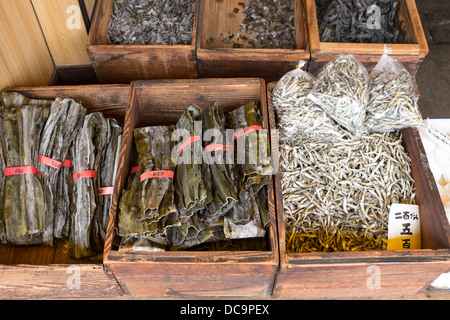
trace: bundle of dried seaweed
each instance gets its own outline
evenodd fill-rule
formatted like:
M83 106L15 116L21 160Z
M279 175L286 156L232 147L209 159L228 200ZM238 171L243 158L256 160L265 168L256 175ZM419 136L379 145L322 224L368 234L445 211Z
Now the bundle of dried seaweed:
M110 130L108 122L100 112L96 112L85 116L83 124L74 142L73 149L74 185L73 208L69 240L69 255L74 258L82 258L91 256L99 252L103 249L103 243L94 226L96 220L102 213L101 203L98 198L98 173L104 160L104 150L110 138Z
M4 163L4 177L2 182L1 217L4 228L4 239L7 243L19 245L39 244L43 243L43 235L45 228L45 219L47 210L42 182L42 176L38 174L36 167L38 159L39 143L39 138L50 112L50 101L29 100L18 93L2 94L3 115L0 127L2 156Z
M39 160L37 167L38 171L43 173L42 179L45 190L47 208L46 221L46 225L43 240L45 244L52 245L53 241L54 227L54 219L55 215L54 204L61 195L56 182L60 170L70 147L81 125L87 110L72 99L63 99L57 98L52 104L50 108L50 115L47 121L40 137Z

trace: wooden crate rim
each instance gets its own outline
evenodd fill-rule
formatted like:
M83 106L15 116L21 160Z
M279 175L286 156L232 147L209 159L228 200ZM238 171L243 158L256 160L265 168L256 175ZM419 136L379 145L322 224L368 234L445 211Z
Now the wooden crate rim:
M384 54L384 44L380 43L349 43L327 42L321 42L318 27L317 12L316 14L315 0L304 0L306 5L310 49L312 54L336 54L343 53L366 54ZM423 29L419 14L414 0L404 0L415 38L417 43L411 44L385 44L392 48L392 55L410 55L425 56L428 54L429 50L426 38Z

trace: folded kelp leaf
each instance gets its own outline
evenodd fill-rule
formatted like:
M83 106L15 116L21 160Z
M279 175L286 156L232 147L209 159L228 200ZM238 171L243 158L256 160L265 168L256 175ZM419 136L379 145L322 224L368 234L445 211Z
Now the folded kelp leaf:
M233 144L228 145L226 142L225 125L225 115L222 107L219 103L215 102L209 105L203 112L203 128L204 162L209 165L211 180L211 189L213 196L213 200L206 205L207 221L216 220L218 215L222 215L235 205L238 200L238 195L233 186L232 178L229 173L226 166L225 152L229 147L234 148Z
M256 195L254 192L252 186L248 190L240 191L239 196L239 202L225 214L224 221L224 233L226 238L233 239L243 238L262 237L265 235L265 229L263 225L260 208L256 199ZM266 190L264 188L260 190Z
M45 191L47 207L46 224L43 240L44 244L53 245L54 221L55 212L54 207L55 199L61 196L56 181L60 170L70 147L77 133L83 122L86 113L86 109L72 99L67 99L56 98L54 102L51 104L49 117L45 125L40 138L39 155L37 167L38 171L43 173L42 179Z
M212 201L211 183L209 166L202 161L203 155L201 138L202 132L202 110L195 105L188 106L176 125L174 134L172 139L178 143L174 149L178 156L177 159L174 183L175 193L175 202L179 211L181 222L185 222L198 211L204 209L207 204Z
M262 186L267 185L271 180L271 176L273 172L270 159L270 144L267 130L263 130L263 120L258 106L256 102L252 102L236 109L229 113L229 126L236 131L233 137L235 141L235 163L240 171L238 183L240 190L247 190L250 186L254 185L254 192L258 192Z
M50 107L47 101L35 101L36 105L19 105L28 100L17 95L7 95L7 99L12 96L20 98L5 102L5 95L3 95L3 114L0 131L2 155L5 167L2 184L3 196L1 200L1 217L5 230L4 238L7 243L19 245L42 244L47 209L44 196L44 191L42 183L42 175L38 175L36 167L38 156L40 135L49 115ZM13 106L10 102L19 103Z
M82 258L91 256L102 251L103 245L102 239L98 238L98 231L95 227L95 221L101 217L102 209L98 193L98 173L101 165L104 160L104 150L110 137L109 123L99 111L85 116L83 124L74 142L73 149L74 185L73 208L69 239L69 255L73 258Z
M135 144L143 167L143 172L141 176L142 185L141 188L140 207L142 213L141 220L145 219L147 223L157 222L162 218L176 212L174 201L174 191L173 180L176 160L172 156L172 151L174 144L171 140L172 133L174 128L165 126L156 126L152 127L138 128L134 129Z
M328 63L323 67L316 80L313 90L308 94L308 98L314 102L319 106L335 121L357 137L361 135L365 117L369 91L369 75L363 64L350 54L343 54Z

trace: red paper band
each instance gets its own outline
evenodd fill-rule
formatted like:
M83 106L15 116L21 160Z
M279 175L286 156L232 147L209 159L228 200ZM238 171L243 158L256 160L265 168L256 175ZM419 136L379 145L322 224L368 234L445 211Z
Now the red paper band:
M62 164L62 163L58 161L42 155L39 155L38 160L41 163L45 165L49 166L58 170L61 168Z
M256 125L255 125L243 129L239 131L233 135L233 140L235 140L240 137L244 135L249 133L250 132L258 130L262 130L263 129L262 126Z
M29 174L40 174L42 173L38 173L36 167L32 166L23 166L19 167L15 167L5 168L4 172L4 176L16 175Z
M73 168L72 160L67 159L66 158L62 164L62 166L71 168L72 166Z
M113 194L114 189L113 185L112 187L103 187L98 189L98 194L101 195L109 195Z
M140 164L139 166L133 167L131 170L130 174L132 174L140 170L141 168Z
M172 171L160 170L162 171L149 171L144 173L140 175L141 182L147 179L156 178L169 178L173 179L174 177L174 172Z
M73 174L74 180L75 181L81 178L92 178L96 179L97 177L97 172L92 170L81 170L79 171L78 171Z
M207 152L216 151L224 151L233 150L235 146L231 145L216 144L212 144L207 146L206 146L204 150Z
M177 150L178 155L180 155L184 148L191 144L192 143L201 140L201 137L199 136L191 136L191 137L184 141L180 147Z

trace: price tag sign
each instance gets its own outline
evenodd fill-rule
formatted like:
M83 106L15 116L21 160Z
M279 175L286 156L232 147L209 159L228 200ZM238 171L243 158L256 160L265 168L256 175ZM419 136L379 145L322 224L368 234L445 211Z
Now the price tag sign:
M388 239L387 250L421 249L421 234L420 223L419 208L417 205L401 204L392 204L389 212L388 231Z

